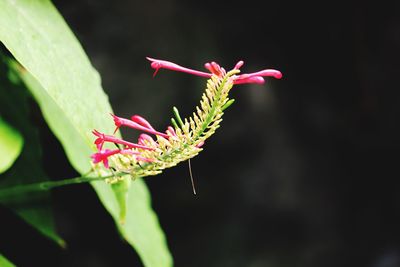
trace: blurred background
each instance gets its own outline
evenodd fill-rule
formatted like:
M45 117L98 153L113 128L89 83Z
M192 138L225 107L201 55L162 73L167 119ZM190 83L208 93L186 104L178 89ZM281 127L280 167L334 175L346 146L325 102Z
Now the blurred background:
M158 129L166 129L172 114L172 106L178 106L183 116L189 116L199 101L205 85L203 78L161 70L154 80L146 56L173 61L181 65L202 70L204 62L215 61L230 70L238 60L246 61L241 72L252 72L267 68L278 68L285 76L280 80L268 79L265 85L237 85L230 94L237 101L227 110L221 128L205 145L205 150L191 162L198 195L192 193L188 165L184 163L157 176L146 178L160 222L166 234L176 266L323 267L344 266L393 267L400 266L400 196L399 167L400 129L399 125L400 67L400 11L396 3L354 2L338 2L246 1L235 4L222 1L157 0L153 1L56 0L55 4L82 44L95 67L101 74L104 88L117 115L125 118L137 113L146 118ZM107 214L89 184L55 189L52 194L57 227L69 248L64 251L41 236L10 212L1 221L19 227L23 240L7 239L6 255L19 266L141 266L138 256L118 235L111 217ZM41 138L45 145L44 157L48 174L53 179L69 178L76 174L67 161L60 145L45 124L37 107L36 119L41 126ZM134 140L138 135L132 131L124 131L124 138Z

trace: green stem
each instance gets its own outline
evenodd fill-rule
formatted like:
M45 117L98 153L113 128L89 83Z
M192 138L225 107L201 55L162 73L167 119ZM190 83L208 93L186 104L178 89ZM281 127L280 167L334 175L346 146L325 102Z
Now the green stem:
M109 178L121 176L125 175L125 173L117 173L112 175L96 177L85 176L89 174L87 174L78 177L66 179L58 181L48 181L36 183L21 185L16 186L2 189L0 189L0 199L6 197L19 194L36 191L47 191L57 187L68 185L84 183L102 180Z

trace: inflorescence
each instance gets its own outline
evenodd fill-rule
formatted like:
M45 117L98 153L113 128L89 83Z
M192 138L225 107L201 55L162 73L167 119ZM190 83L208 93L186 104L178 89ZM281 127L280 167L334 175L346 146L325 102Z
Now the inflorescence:
M113 135L108 135L93 129L93 134L97 137L94 143L99 150L91 156L95 167L99 168L99 163L103 163L104 167L113 171L129 175L132 179L159 174L164 169L174 166L195 156L201 151L205 142L220 126L224 112L234 101L227 96L234 85L249 83L261 84L265 82L264 77L273 77L279 79L283 76L280 71L267 69L247 74L239 74L244 61L239 61L232 70L227 72L215 62L206 63L205 67L209 73L186 68L168 61L147 58L151 63L151 67L155 69L154 77L160 69L167 69L192 74L203 77L208 78L207 85L201 99L200 104L189 118L182 119L177 108L173 107L174 118L170 119L172 126L168 126L165 132L156 131L149 122L139 115L135 115L128 119L122 118L112 115L116 128ZM127 127L142 131L136 143L129 142L114 136L115 132L121 127ZM104 143L113 143L117 145L118 149L103 149ZM126 176L116 176L115 180L110 178L107 182L114 182Z

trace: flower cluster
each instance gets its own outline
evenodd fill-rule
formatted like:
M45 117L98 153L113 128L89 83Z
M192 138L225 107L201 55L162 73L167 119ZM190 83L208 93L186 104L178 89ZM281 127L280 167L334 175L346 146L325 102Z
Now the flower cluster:
M219 128L224 110L230 106L234 100L229 99L228 95L233 85L249 83L261 84L265 82L264 77L273 77L279 79L283 76L278 70L267 69L247 74L239 74L244 61L239 61L232 70L227 72L215 62L206 63L205 67L210 73L189 69L168 61L148 58L154 71L154 77L160 69L167 69L191 74L208 78L206 89L198 106L192 117L182 119L177 108L173 108L174 117L171 121L172 125L167 127L165 132L156 131L147 120L136 114L129 119L121 118L111 114L116 127L114 134L121 127L127 127L142 131L136 144L122 139L93 130L93 134L97 137L94 142L98 151L91 156L94 164L103 163L104 167L122 173L129 174L133 180L140 177L159 174L163 169L174 166L180 162L187 160L195 156L200 152L205 141ZM119 148L115 149L103 148L105 143L113 143Z

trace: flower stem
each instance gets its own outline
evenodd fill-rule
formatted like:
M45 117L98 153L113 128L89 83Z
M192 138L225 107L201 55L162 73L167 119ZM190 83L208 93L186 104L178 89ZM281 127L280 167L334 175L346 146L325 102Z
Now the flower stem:
M125 173L116 173L111 175L94 177L88 176L91 173L87 173L82 176L66 179L58 181L48 181L36 183L19 185L2 189L0 189L0 199L15 195L18 195L24 193L36 191L47 191L57 187L68 185L84 183L102 180L104 180L108 178L117 177L125 175Z

